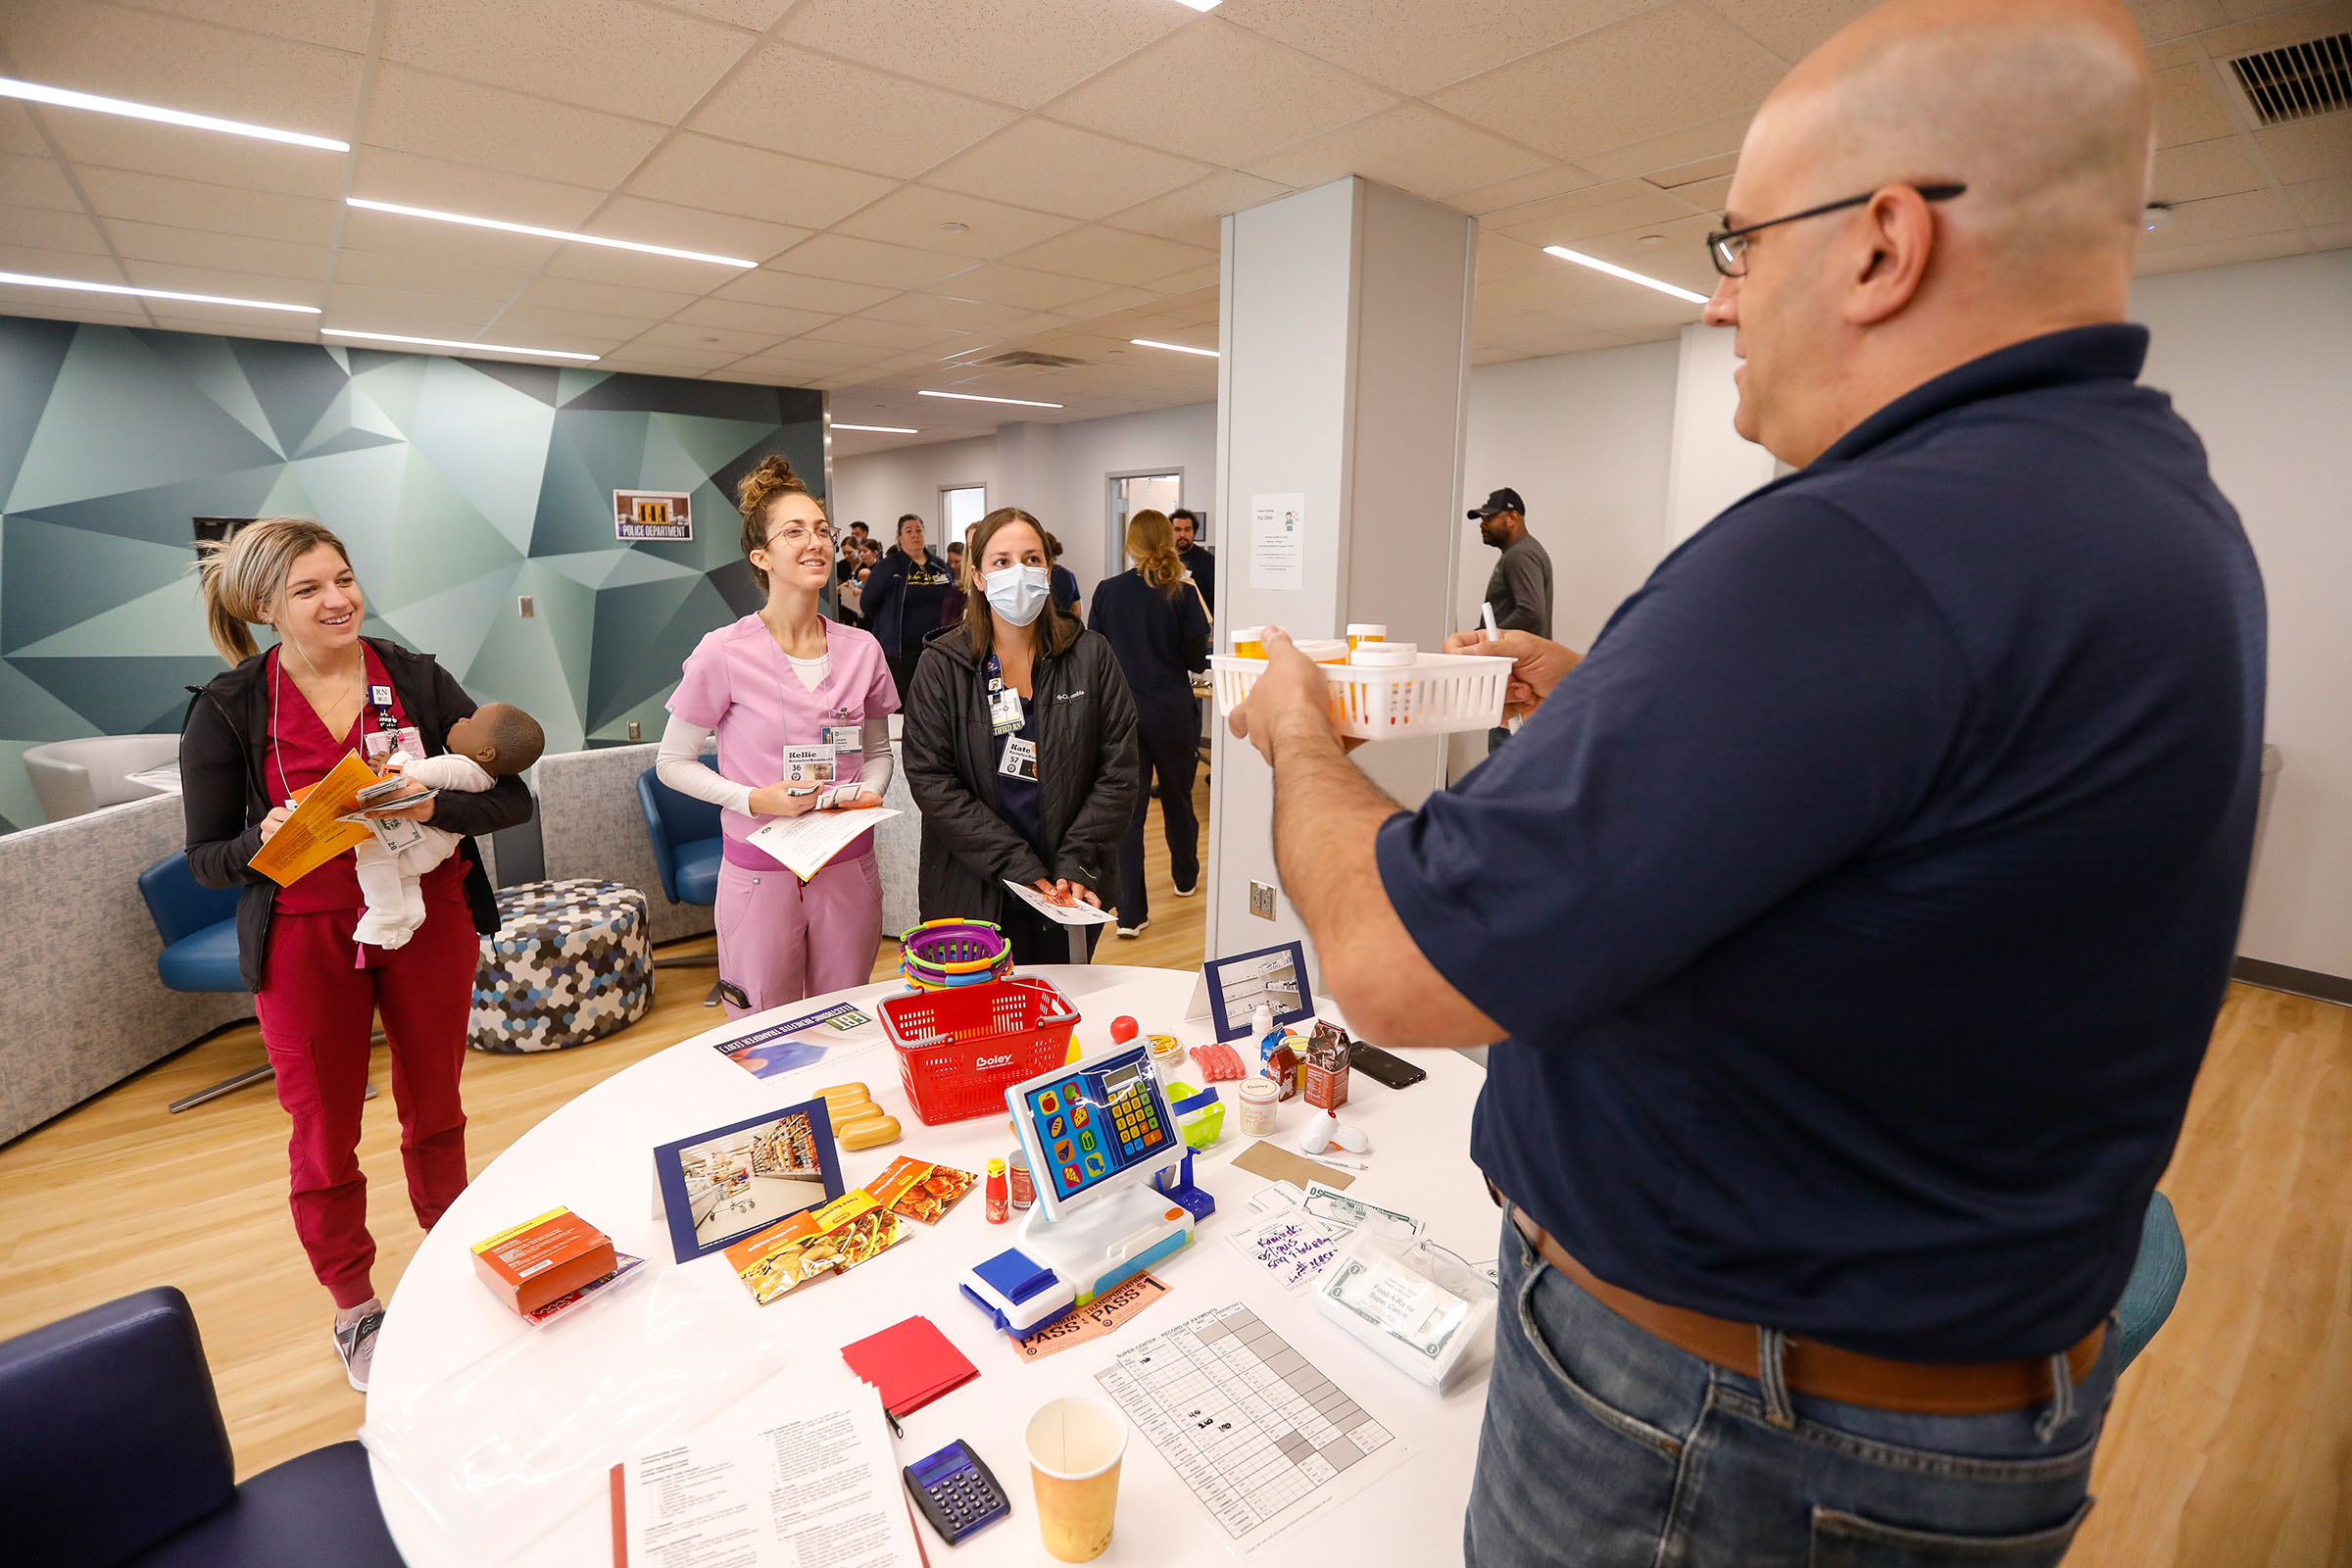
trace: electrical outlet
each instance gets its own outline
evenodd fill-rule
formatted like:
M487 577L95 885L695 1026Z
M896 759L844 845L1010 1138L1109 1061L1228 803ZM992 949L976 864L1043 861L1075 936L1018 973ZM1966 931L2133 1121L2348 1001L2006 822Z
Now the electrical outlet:
M518 613L521 618L535 618L535 609L533 597L529 595L518 596Z
M640 742L642 738L642 729L641 722L632 720L627 723L626 731L628 740L632 742Z
M1268 883L1252 880L1250 883L1250 909L1251 914L1270 921L1275 919L1275 887Z

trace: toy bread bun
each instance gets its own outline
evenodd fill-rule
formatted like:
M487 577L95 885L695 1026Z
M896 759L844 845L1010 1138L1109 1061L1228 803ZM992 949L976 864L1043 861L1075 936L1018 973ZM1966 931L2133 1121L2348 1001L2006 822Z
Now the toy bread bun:
M837 1137L843 1148L853 1151L862 1150L896 1141L901 1135L901 1126L896 1118L878 1113L847 1122L837 1130Z

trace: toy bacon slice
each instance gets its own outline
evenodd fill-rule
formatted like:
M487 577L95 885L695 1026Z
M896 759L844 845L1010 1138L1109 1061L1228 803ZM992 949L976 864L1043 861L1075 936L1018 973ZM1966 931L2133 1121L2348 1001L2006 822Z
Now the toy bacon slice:
M1245 1075L1243 1062L1239 1054L1230 1045L1216 1044L1192 1048L1191 1054L1207 1082L1238 1080Z

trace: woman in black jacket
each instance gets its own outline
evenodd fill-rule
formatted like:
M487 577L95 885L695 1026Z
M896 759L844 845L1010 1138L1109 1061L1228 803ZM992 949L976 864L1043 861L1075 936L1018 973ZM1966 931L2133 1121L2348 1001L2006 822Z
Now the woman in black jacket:
M952 585L946 561L927 552L922 518L909 513L899 519L897 542L873 569L863 585L859 612L863 623L881 644L896 685L903 694L907 688L927 634L939 625L941 607Z
M337 1308L333 1339L353 1386L365 1392L382 1307L369 1279L375 1249L367 1227L365 1179L355 1153L368 1074L372 1015L380 1010L390 1052L410 1199L419 1224L429 1229L466 1184L461 1080L479 934L497 929L496 904L472 837L525 822L532 805L520 778L505 777L484 793L448 792L397 815L466 835L457 854L420 879L427 917L397 952L355 943L362 904L353 859L345 851L282 888L249 865L289 815L288 798L322 778L346 754L437 756L451 727L477 706L430 657L360 635L365 603L341 541L318 522L282 517L255 520L200 559L202 592L213 642L235 666L195 694L182 728L181 766L188 864L200 884L240 889L237 922L241 975L252 991L280 1102L290 1116L291 1207L298 1236ZM272 624L279 645L258 652L249 622Z
M1119 855L1118 936L1139 937L1150 921L1145 870L1145 831L1151 775L1156 772L1174 891L1180 899L1197 893L1200 879L1199 825L1192 800L1200 735L1200 708L1188 673L1208 668L1209 623L1200 594L1187 576L1168 515L1147 509L1129 519L1125 542L1134 567L1098 585L1090 625L1109 641L1126 675L1138 712L1139 764L1136 803Z
M1067 961L1066 932L1004 889L1005 879L1100 906L1115 873L1117 848L1133 808L1136 787L1135 708L1110 645L1053 607L1043 529L1029 514L1008 508L992 512L975 527L968 552L973 588L961 625L937 632L926 645L906 698L902 739L908 787L922 813L918 905L925 919L958 916L995 921L1004 928L1017 962ZM1089 953L1101 927L1085 926Z

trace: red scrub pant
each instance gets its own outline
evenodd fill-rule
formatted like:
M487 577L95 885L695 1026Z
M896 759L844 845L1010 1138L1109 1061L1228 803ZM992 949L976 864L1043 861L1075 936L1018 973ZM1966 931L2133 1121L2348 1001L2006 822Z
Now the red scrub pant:
M290 1118L291 1216L316 1274L342 1309L369 1299L375 1247L367 1225L366 1181L357 1154L374 1014L380 1010L391 1056L391 1081L402 1128L402 1152L412 1205L419 1225L429 1230L467 1183L460 1084L479 947L461 884L427 890L427 918L408 944L395 952L356 947L352 935L360 910L273 915L257 1009L279 1099Z

